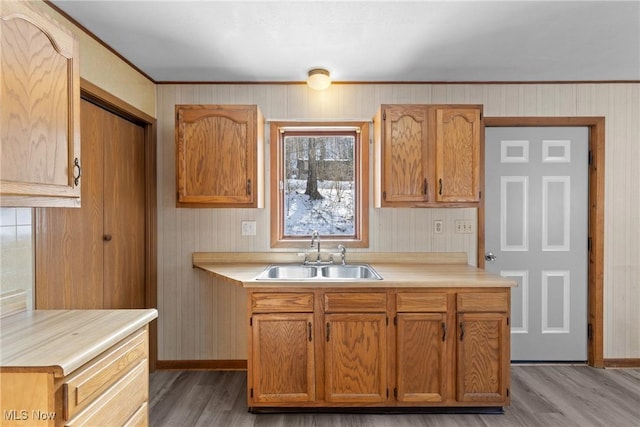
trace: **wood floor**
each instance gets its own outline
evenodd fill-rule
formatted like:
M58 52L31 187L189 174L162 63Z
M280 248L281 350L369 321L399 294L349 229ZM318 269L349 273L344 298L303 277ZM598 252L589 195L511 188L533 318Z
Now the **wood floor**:
M640 427L640 369L596 369L583 366L512 366L511 406L506 408L504 415L416 414L385 415L325 414L248 414L246 403L246 373L241 371L157 371L150 376L150 427L220 426L225 427L266 426L362 427L377 426L401 427L407 426L545 426L575 426Z

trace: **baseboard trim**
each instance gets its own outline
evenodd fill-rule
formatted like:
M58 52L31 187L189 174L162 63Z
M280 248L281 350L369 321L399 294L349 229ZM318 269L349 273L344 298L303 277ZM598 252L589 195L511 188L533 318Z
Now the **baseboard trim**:
M228 370L232 371L239 370L247 370L247 360L158 360L156 363L156 370Z
M604 368L640 368L640 358L628 358L620 359L604 358Z

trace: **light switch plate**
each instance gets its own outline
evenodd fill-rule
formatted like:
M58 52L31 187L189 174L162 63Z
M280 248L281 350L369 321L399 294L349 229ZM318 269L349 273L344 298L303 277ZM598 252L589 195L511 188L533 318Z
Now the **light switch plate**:
M256 221L243 220L242 222L241 220L241 235L244 236L255 236L256 234Z
M455 233L458 234L469 234L473 232L473 221L471 220L455 220Z

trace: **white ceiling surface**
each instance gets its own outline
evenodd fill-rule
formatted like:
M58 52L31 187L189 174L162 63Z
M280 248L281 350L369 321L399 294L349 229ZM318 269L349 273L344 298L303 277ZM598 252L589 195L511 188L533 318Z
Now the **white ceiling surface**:
M52 2L156 81L255 82L305 81L309 69L320 67L330 70L333 80L354 82L547 81L640 80L640 1L351 1L153 1L52 0Z

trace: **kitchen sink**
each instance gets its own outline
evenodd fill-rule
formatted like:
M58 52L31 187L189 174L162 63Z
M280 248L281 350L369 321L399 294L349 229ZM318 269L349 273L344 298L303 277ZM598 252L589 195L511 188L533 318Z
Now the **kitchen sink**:
M260 275L256 277L257 280L274 279L295 280L317 278L317 267L295 264L297 265L269 265Z
M314 265L288 264L271 264L263 272L256 277L256 280L316 280L320 281L327 280L355 280L359 279L370 280L382 280L382 277L370 266L366 264L348 264L344 265L338 264L312 266Z
M363 264L354 265L350 264L345 265L334 265L324 266L320 268L322 277L333 279L373 279L380 280L382 279L376 271L371 266Z

